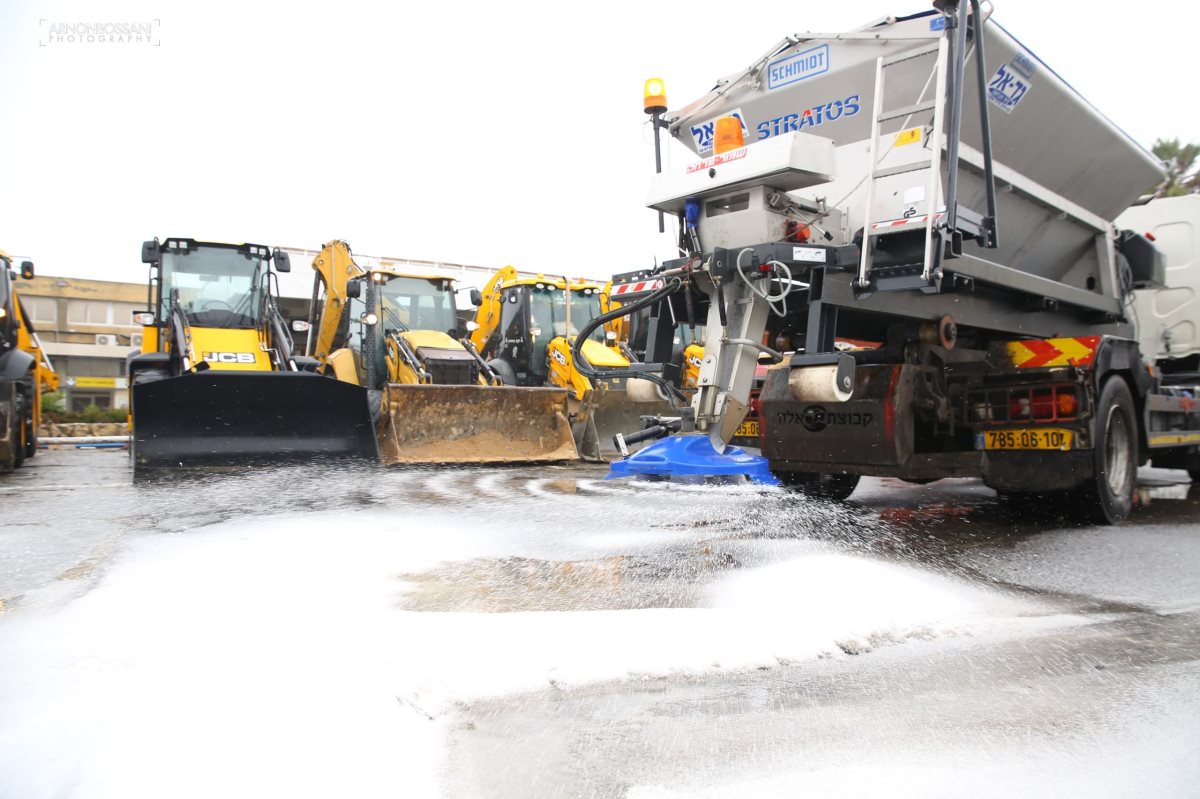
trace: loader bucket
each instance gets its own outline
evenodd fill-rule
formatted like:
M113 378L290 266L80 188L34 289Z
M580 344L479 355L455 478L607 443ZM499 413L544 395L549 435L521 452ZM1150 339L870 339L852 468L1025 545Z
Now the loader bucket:
M557 462L577 460L578 456L565 411L566 391L556 388L494 387L472 385L388 384L384 394L384 415L380 440L380 453L383 464L463 464Z
M318 374L289 372L258 372L209 370L133 385L131 448L136 467L226 465L319 458L347 458L377 461L377 448L365 389Z
M613 439L617 433L630 434L643 429L641 416L655 416L678 417L682 411L664 400L649 402L633 402L623 390L593 390L584 398L577 419L577 435L583 435L580 445L581 453L590 459L608 460L620 456ZM645 445L630 446L631 451Z

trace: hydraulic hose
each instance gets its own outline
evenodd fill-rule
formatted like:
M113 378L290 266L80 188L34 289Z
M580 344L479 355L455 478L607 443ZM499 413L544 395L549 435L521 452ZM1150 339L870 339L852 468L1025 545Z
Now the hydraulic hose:
M575 366L581 374L589 378L605 377L616 378L637 378L649 380L662 389L673 407L682 407L688 401L677 388L659 375L634 370L606 369L602 372L587 362L582 352L583 342L587 340L594 330L606 323L622 316L630 315L658 301L677 290L684 284L677 278L673 278L658 289L641 299L600 315L589 321L575 338L572 347L572 354Z

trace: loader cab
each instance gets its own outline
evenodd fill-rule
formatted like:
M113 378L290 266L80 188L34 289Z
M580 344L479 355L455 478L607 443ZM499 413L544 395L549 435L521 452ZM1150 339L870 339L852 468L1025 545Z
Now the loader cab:
M268 290L269 250L261 245L235 245L200 243L187 239L168 239L161 247L158 262L159 267L157 317L160 322L169 318L173 307L179 309L189 325L208 328L257 328L261 323L265 307L264 296Z
M391 336L412 331L436 331L457 339L460 335L453 282L449 277L400 274L378 269L363 278L366 290L350 298L346 346L363 356L365 349L370 349L378 374L385 374L386 341Z
M430 330L443 332L453 337L459 336L455 296L451 279L445 278L396 275L381 284L379 294L380 300L379 317L385 333L412 330Z
M529 281L503 288L499 330L501 335L496 354L512 366L518 385L533 386L543 385L549 373L548 353L550 344L557 337L576 336L587 323L600 314L600 287L588 285L571 286L570 299L562 281ZM590 337L603 343L605 332L601 326Z

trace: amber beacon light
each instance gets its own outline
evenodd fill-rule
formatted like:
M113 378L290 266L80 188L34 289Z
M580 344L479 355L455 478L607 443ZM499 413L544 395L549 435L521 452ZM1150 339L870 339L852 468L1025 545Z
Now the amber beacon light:
M661 172L661 147L659 133L659 128L665 125L661 117L667 111L667 101L664 81L660 78L650 78L645 81L644 87L643 104L644 112L650 115L654 141L656 174ZM658 211L659 233L664 232L664 220L662 211Z
M665 90L665 85L660 78L653 78L646 80L644 86L644 111L648 114L661 114L667 110L667 100Z
M734 116L724 116L717 119L715 124L714 153L718 155L744 146L744 140L741 120Z

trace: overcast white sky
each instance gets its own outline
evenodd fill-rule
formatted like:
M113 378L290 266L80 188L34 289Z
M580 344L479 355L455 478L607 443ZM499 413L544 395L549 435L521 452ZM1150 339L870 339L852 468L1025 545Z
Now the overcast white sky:
M156 0L21 3L10 0L0 8L0 97L6 117L0 153L0 248L35 260L39 273L141 282L140 241L158 235L314 248L330 238L345 238L360 253L591 275L626 271L672 255L670 237L658 237L654 213L643 208L654 157L641 105L642 81L651 76L664 77L673 109L701 96L716 78L746 66L787 32L847 29L877 17L925 10L928 0L840 0L836 3L386 3L343 0L306 10L295 4L223 0L186 4ZM994 0L996 18L1124 130L1148 147L1158 135L1200 141L1200 109L1193 86L1198 5L1170 0L1109 13L1101 3ZM48 25L58 22L151 21L161 45L46 43Z

